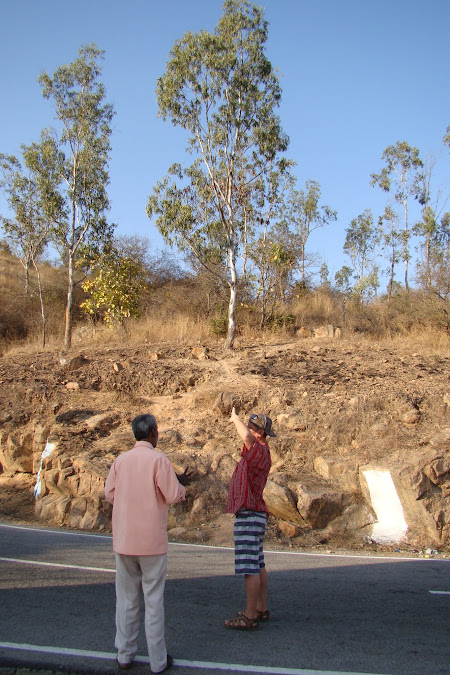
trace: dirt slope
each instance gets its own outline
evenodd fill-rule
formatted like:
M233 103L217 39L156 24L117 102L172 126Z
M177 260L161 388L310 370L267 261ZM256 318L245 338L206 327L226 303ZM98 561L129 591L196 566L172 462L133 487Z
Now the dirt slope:
M112 409L117 411L125 450L132 441L128 424L137 413L150 412L158 418L161 434L160 446L177 464L210 460L217 445L238 457L239 444L228 420L229 407L235 400L244 415L252 408L272 416L278 436L270 443L275 469L297 477L314 474L313 462L316 457L331 454L355 458L360 465L370 463L392 452L413 452L428 444L432 438L449 426L450 358L355 340L299 339L265 345L241 344L232 352L225 352L219 344L179 346L167 343L91 350L87 344L69 354L53 352L7 356L0 359L0 433L11 435L12 430L51 426L56 418L73 410L103 413ZM33 519L33 503L30 491L35 479L31 475L4 470L0 477L0 518ZM219 518L210 537L219 542L222 525L229 536L229 520ZM81 446L71 446L72 455L97 440L93 432L78 439ZM274 527L273 536L280 537L280 532Z

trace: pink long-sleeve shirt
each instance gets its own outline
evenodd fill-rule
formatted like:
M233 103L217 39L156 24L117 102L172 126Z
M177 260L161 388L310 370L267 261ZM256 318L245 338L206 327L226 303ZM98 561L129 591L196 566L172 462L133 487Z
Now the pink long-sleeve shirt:
M118 456L112 465L105 483L105 499L113 505L112 523L113 535L113 548L115 552L127 555L158 555L168 551L167 525L169 504L176 503L185 499L185 488L179 483L172 465L165 455L156 451L148 441L137 441L134 448Z

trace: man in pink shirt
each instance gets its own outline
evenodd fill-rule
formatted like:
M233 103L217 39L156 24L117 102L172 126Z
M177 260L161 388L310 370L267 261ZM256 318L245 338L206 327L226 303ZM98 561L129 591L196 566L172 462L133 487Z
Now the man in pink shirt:
M140 619L140 598L143 591L145 604L145 627L148 651L152 673L163 673L174 663L166 649L164 631L164 589L166 576L168 543L167 532L168 505L185 500L185 486L190 484L188 470L178 476L166 456L155 450L158 440L157 422L153 415L145 414L135 417L131 424L136 443L132 449L118 456L111 467L105 485L105 499L113 505L112 521L113 545L116 561L116 635L117 661L120 668L129 670L136 654Z

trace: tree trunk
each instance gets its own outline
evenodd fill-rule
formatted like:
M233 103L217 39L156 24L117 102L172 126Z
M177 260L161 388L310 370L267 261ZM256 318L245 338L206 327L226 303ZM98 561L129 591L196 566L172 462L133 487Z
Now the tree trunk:
M42 348L45 348L46 342L46 320L44 306L41 281L40 272L38 267L33 257L33 265L36 271L37 275L38 288L40 304L41 315L42 325Z
M394 253L391 259L391 265L389 282L388 287L388 303L390 302L392 295L395 267L395 260Z
M408 275L408 265L409 261L408 246L409 231L408 230L408 214L407 201L404 202L405 222L404 250L405 272L405 288L407 292L409 292Z
M67 350L71 347L72 329L72 314L73 302L74 280L74 258L72 252L69 253L68 270L68 285L67 302L65 316L65 328L64 345Z
M233 246L231 244L228 252L230 268L230 280L229 285L230 291L230 295L228 313L228 329L227 338L225 344L226 349L233 349L236 330L236 319L235 315L237 294L237 281L236 268L235 251Z

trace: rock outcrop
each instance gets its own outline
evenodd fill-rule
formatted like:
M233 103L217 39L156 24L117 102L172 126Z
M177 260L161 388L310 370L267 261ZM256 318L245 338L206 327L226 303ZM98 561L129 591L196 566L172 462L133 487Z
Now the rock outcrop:
M44 522L87 530L110 529L111 507L104 501L104 482L114 458L133 444L129 421L145 407L154 411L161 425L159 449L167 454L178 472L188 465L196 477L188 492L188 501L171 508L169 523L173 536L207 540L212 528L222 526L229 481L240 456L240 447L228 418L234 405L244 418L253 409L271 414L278 436L271 441L273 464L264 494L276 535L300 545L312 533L318 541L345 540L370 543L377 518L364 475L369 470L389 471L407 523L405 544L445 549L450 540L450 427L445 422L450 399L443 380L432 404L415 395L400 401L387 393L370 398L378 370L364 361L350 360L344 368L345 358L354 354L341 345L332 350L316 344L307 352L296 345L277 359L275 351L245 349L245 355L221 359L204 346L186 350L175 359L169 348L143 349L143 362L123 351L108 355L101 365L93 355L80 355L43 364L29 363L21 381L17 364L11 362L11 375L2 375L10 400L0 415L0 480L15 482L18 475L33 477L35 485L35 517ZM435 376L435 365L416 358L421 381L424 371ZM392 370L397 378L403 361L397 360ZM358 384L365 376L370 382L365 390ZM412 380L411 370L405 373L405 383ZM329 326L323 336L332 337ZM395 452L390 445L395 437Z

